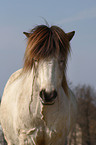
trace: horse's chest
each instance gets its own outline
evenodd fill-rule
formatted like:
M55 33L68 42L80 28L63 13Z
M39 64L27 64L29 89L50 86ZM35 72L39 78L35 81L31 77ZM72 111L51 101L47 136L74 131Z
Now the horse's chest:
M34 128L32 129L31 129L25 132L21 132L20 137L20 141L19 139L20 143L20 144L29 145L35 145L33 144L40 145L45 145L44 141L45 142L44 132L43 129L39 128L40 129Z
M27 132L26 133L21 135L21 137L23 140L24 145L31 145L29 144L35 145L33 144L40 145L44 145L53 144L57 145L58 140L61 138L63 138L64 141L63 134L60 132L56 132L56 130L52 130L46 127L45 128L43 127L39 127L41 128L36 129L38 128L31 129Z
M48 109L42 109L40 112L40 106L35 113L35 115L32 119L27 117L27 120L23 122L26 122L25 125L27 127L25 132L21 132L20 136L20 140L24 142L22 144L26 145L30 144L35 145L33 144L40 145L52 145L50 144L55 145L53 144L57 145L59 144L61 145L62 140L64 141L65 132L67 131L67 126L68 128L67 124L68 120L66 120L66 115L62 112L64 111L58 110L60 111L56 110L58 111L51 110L51 111ZM29 123L28 121L29 119Z
M64 122L60 120L62 120L62 118L60 119L56 119L56 117L53 121L53 119L48 120L48 117L47 120L44 120L42 119L36 122L36 124L34 124L34 128L30 129L29 128L26 132L22 132L21 135L21 139L23 139L24 144L27 145L29 144L30 145L30 144L35 145L33 144L40 145L48 145L49 143L55 145L53 144L57 145L61 143L60 142L62 142L62 138L64 141ZM57 144L58 141L59 143Z

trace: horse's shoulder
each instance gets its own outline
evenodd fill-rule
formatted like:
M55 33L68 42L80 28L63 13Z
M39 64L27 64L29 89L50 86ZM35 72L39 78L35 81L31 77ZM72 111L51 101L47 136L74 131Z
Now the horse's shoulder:
M10 86L13 82L19 78L22 72L22 69L20 69L18 70L11 75L5 86L4 91L9 87L7 86Z

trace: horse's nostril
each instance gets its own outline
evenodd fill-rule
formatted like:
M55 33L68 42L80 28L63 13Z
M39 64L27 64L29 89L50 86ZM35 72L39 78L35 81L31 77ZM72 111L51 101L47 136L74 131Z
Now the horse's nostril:
M41 90L40 92L40 96L43 100L45 96L45 90Z
M55 99L57 96L57 91L55 90L53 92L52 90L52 95Z
M58 91L54 90L51 92L46 92L45 90L41 90L40 92L40 96L44 101L49 102L53 101L57 96L57 92Z

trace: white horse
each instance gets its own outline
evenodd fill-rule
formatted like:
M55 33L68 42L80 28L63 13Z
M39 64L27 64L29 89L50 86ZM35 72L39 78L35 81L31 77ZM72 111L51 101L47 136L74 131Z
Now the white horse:
M76 99L71 91L68 87L66 79L66 67L68 55L70 51L70 41L74 35L75 32L65 33L60 27L54 26L48 27L44 25L40 25L31 30L29 33L24 32L28 39L28 43L25 54L25 58L24 65L23 69L16 71L9 79L5 87L1 103L0 112L0 119L1 125L3 129L4 135L8 145L64 145L64 144L69 133L74 127L76 119L77 108Z

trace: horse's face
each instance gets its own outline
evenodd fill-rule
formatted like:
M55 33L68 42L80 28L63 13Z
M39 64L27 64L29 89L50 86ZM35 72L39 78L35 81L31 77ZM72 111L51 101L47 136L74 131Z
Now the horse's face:
M58 93L58 88L60 88L62 84L63 75L64 65L64 60L61 56L61 58L52 57L54 58L49 58L45 60L41 60L37 63L38 62L35 62L37 66L36 75L37 73L37 84L39 88L40 92L39 93L41 100L42 103L47 105L48 104L54 104L55 102L56 97L57 99Z
M43 104L52 104L54 103L57 96L59 96L58 94L58 90L62 85L65 93L65 94L69 94L68 93L66 78L65 74L63 74L63 70L65 71L68 55L70 51L70 41L74 35L76 33L73 31L69 33L65 33L62 29L56 26L53 26L49 27L44 25L40 25L31 30L30 33L28 33L24 32L28 39L28 43L25 54L25 59L24 66L23 70L24 72L29 70L33 67L38 68L34 70L36 70L36 78L35 76L33 77L38 79L36 79L36 85L37 83L36 89L38 86L39 94L40 96ZM34 59L39 60L39 62L34 62ZM62 55L64 57L61 57L58 55ZM60 57L56 57L57 55ZM32 81L34 82L35 79ZM34 66L38 65L37 66L37 67Z

